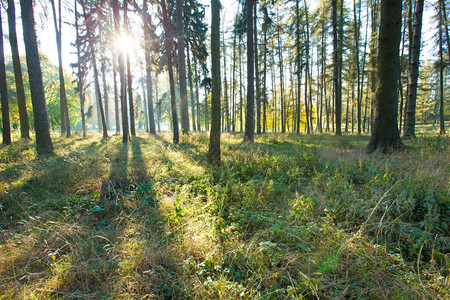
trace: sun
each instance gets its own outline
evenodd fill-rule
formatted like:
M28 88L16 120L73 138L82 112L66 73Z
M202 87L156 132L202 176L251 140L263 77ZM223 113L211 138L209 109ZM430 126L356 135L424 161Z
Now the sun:
M114 48L113 50L120 54L130 54L134 45L134 41L133 37L129 34L123 32L121 33L115 37L114 42L113 44Z

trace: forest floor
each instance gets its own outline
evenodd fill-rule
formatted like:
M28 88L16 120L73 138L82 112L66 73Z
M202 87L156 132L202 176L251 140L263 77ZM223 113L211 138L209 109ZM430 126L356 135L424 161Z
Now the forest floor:
M118 135L104 142L99 136L65 139L54 137L55 155L48 158L36 158L33 142L21 141L0 149L0 299L11 299L274 299L449 299L450 238L449 189L450 167L450 139L446 137L423 137L407 142L410 150L389 155L367 155L364 151L369 137L320 135L268 134L257 137L254 144L242 143L242 135L222 134L222 166L214 168L207 166L208 135L196 134L182 138L180 145L172 145L170 133L154 137L143 134L125 146Z

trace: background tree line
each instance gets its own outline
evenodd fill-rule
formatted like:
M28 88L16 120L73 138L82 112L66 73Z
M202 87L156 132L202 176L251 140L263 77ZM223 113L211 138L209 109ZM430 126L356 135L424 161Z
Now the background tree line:
M255 133L274 132L320 133L324 132L361 134L373 132L377 88L379 84L380 32L383 0L321 1L313 6L307 0L261 1L239 1L236 16L222 16L222 22L216 22L217 30L209 35L208 4L195 0L160 1L134 0L71 0L35 1L34 9L44 11L49 28L53 27L58 57L58 67L53 66L43 56L32 58L40 63L50 128L59 127L63 135L69 137L73 129L87 133L88 122L94 120L105 138L113 131L123 135L124 144L141 128L155 135L163 123L170 124L175 144L179 141L179 126L182 134L201 130L245 132L245 140L252 141ZM437 0L429 4L434 12L435 57L421 57L424 0L386 1L387 5L400 4L400 34L396 108L397 129L403 138L415 137L415 122L439 124L441 133L445 133L445 120L449 118L448 105L448 66L449 59L448 2ZM33 94L28 83L32 73L21 66L25 59L18 54L14 0L1 1L7 13L8 37L12 55L1 72L6 80L6 89L2 89L2 115L4 143L8 143L8 128L20 128L22 138L29 138L29 123L35 121L29 104ZM68 55L62 51L62 41L71 41L77 59L72 64L73 77L63 67ZM21 15L25 43L38 43L26 37L27 24L25 18L29 1L21 1ZM64 23L69 23L75 36L63 32ZM211 8L218 9L220 3L211 2ZM211 54L218 50L215 60L211 64ZM133 50L123 46L128 43L135 45ZM27 63L31 58L26 44Z

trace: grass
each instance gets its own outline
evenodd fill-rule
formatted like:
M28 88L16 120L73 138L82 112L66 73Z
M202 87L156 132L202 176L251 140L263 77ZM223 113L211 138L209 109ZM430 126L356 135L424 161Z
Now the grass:
M222 134L223 166L211 169L206 162L208 137L202 133L183 138L179 146L172 145L169 133L157 137L141 136L125 147L118 136L105 142L98 136L68 139L54 138L56 156L36 159L33 143L21 141L0 149L0 299L124 299L179 298L198 299L336 299L353 298L386 299L448 299L450 257L449 250L449 179L450 172L449 138L423 137L408 142L409 151L388 155L365 155L364 149L369 137L317 135L266 134L257 138L254 144L241 143L242 135Z

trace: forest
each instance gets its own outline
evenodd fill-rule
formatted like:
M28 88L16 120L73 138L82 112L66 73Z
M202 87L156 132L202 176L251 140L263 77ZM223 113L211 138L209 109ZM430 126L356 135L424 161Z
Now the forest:
M0 0L0 82L2 143L0 147L0 299L448 299L450 295L450 155L449 147L450 103L449 67L450 63L449 2L442 0L259 0Z

